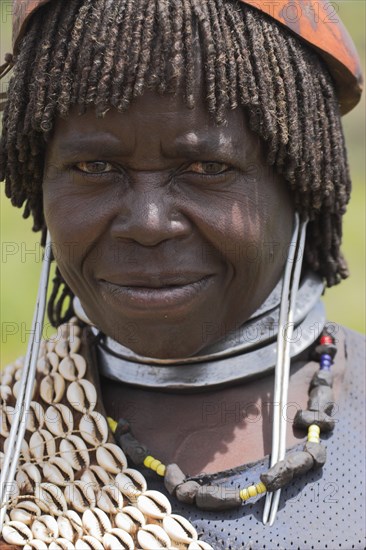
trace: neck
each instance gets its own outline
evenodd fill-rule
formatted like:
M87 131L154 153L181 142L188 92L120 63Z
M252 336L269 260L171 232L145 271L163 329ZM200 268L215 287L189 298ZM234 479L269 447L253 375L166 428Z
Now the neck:
M270 452L272 423L273 389L273 374L234 387L217 389L203 393L181 394L174 392L159 392L130 386L101 378L103 398L108 414L116 419L122 417L129 421L132 432L137 439L147 445L153 456L157 457L165 463L177 463L187 475L198 475L204 472L210 474L236 467L261 459ZM306 353L292 364L289 392L288 407L284 412L289 420L287 434L287 447L291 447L303 440L303 434L293 430L292 421L297 409L306 409L310 379L319 367L318 363L307 360ZM337 397L344 371L344 355L342 343L339 342L337 359L333 367L335 376L334 389Z

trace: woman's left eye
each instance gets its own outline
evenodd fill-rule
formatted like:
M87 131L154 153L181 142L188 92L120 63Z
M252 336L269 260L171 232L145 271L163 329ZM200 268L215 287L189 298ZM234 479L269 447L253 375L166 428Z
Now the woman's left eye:
M230 169L229 165L224 163L209 161L205 162L197 162L193 163L189 166L188 171L193 172L204 175L218 175L222 174Z
M93 175L98 174L105 174L113 171L114 167L109 163L105 161L91 161L87 162L81 162L75 165L77 169L84 173Z

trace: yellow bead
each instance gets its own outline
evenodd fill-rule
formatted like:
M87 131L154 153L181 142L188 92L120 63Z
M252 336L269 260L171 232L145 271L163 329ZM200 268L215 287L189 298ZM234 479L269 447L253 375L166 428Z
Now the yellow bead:
M257 496L257 491L255 486L253 485L248 487L248 492L250 497L254 497Z
M240 493L239 493L241 500L243 500L244 501L249 499L250 497L249 493L247 488L240 490Z
M156 470L156 473L160 476L165 476L166 468L166 466L165 465L161 463Z
M308 436L308 440L307 438L308 442L310 442L319 443L320 439L319 441L319 437L313 436Z
M152 469L154 471L156 471L159 465L161 465L161 461L160 461L156 459L155 459L150 463L149 468Z
M310 425L308 429L309 431L310 433L310 431L315 432L319 435L320 434L320 430L319 426L318 426L314 424L312 425Z
M145 463L143 463L145 467L150 468L151 463L156 459L153 456L149 455L145 457L144 462Z
M113 433L115 433L116 430L118 425L118 421L117 423L113 418L109 417L107 417L108 423L110 428Z
M266 492L266 488L263 482L258 482L260 483L256 484L256 489L258 494L262 494Z

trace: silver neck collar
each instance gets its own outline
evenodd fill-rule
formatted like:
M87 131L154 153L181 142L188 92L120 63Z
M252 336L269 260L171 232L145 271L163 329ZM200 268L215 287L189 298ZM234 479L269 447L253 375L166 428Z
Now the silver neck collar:
M98 340L97 349L99 371L103 377L146 389L173 391L201 391L219 387L232 385L254 377L262 376L271 372L274 368L276 360L276 339L278 330L279 310L282 282L281 280L263 304L240 329L226 336L223 340L205 349L199 355L186 358L168 359L160 359L141 356L103 334L95 327L90 328ZM320 277L308 271L304 276L298 291L294 321L295 328L291 344L291 358L295 357L309 347L318 337L325 324L325 308L319 300L324 288Z

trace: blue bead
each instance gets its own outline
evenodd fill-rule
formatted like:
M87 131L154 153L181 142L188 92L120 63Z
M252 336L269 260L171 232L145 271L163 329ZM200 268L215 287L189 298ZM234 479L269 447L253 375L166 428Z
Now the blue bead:
M320 358L320 370L329 370L333 362L331 355L327 354L322 354Z

